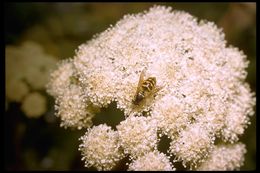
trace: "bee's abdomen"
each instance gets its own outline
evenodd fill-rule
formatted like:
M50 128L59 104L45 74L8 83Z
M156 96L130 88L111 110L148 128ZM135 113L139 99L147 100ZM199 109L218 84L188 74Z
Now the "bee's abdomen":
M143 82L142 87L144 91L151 91L154 87L156 84L156 79L153 77L149 77L148 79Z

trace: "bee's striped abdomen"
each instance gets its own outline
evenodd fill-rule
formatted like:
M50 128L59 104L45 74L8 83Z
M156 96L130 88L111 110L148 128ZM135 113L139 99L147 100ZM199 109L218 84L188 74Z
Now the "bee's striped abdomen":
M148 91L149 92L155 87L156 83L156 79L153 77L149 77L148 79L143 82L142 87L144 91Z

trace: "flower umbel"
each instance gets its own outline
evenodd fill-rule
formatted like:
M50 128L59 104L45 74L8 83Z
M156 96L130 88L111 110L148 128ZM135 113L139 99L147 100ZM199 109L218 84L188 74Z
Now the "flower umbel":
M90 166L94 166L99 170L111 170L122 157L122 151L118 143L118 133L106 125L102 124L98 126L95 126L87 131L85 135L84 136L80 138L83 142L80 146L79 150L81 151L83 156L82 160L85 160L85 166L89 167Z
M117 130L119 134L119 140L121 145L124 149L126 154L129 154L133 157L143 156L146 153L155 149L157 145L157 135L156 130L157 132L156 126L157 128L155 121L152 120L151 117L140 117L130 116L123 121L117 126Z
M169 160L166 155L157 151L153 151L155 152L149 152L147 153L143 156L134 161L129 166L129 171L173 171L176 169L174 168L173 168L172 164Z
M246 149L244 144L240 143L236 143L238 144L234 144L224 145L214 146L214 148L207 160L200 165L197 169L198 170L216 170L220 171L231 170L236 170L243 165L244 159L243 155L246 153Z
M236 48L227 45L222 31L212 22L201 21L187 13L182 11L174 11L170 8L162 6L155 6L145 12L133 15L127 15L113 26L79 47L74 58L61 64L53 73L48 92L57 99L57 114L61 119L61 125L65 127L89 128L86 134L81 138L83 142L80 147L86 167L94 166L99 170L111 170L121 158L130 155L130 161L129 170L174 170L173 164L165 154L158 151L158 142L161 135L167 135L171 140L169 154L191 169L197 168L203 170L232 170L237 169L241 166L244 159L245 147L239 144L229 147L230 143L237 142L249 123L249 117L254 114L255 97L245 80L247 74L245 70L249 63L244 53ZM92 126L92 119L99 108L108 106L112 102L116 102L118 108L124 112L125 120L118 124L115 131L106 125ZM145 79L153 76L156 80L156 87L161 88L155 94L150 96L150 100L141 105L134 105L133 101L137 88L141 71L145 71ZM216 138L225 142L222 147L215 146ZM228 153L224 159L220 153ZM216 164L219 158L223 164ZM94 108L90 113L89 106Z

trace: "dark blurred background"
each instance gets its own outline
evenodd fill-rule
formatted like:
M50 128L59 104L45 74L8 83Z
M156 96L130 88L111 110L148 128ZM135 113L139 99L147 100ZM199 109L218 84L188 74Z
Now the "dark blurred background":
M17 46L21 45L24 41L30 40L40 45L46 53L51 55L58 60L73 57L75 49L81 44L92 38L94 34L104 31L110 24L114 24L126 14L142 12L155 4L155 3L5 3L5 46L13 45ZM59 126L59 120L54 115L54 101L52 97L48 96L44 90L36 92L41 92L47 99L47 109L44 114L36 118L32 118L26 115L21 109L21 102L13 102L6 99L5 120L5 146L4 150L5 154L5 168L8 170L96 170L92 168L89 169L85 168L78 149L79 142L78 138L84 134L84 130L79 131L61 128ZM252 90L255 91L256 83L256 3L156 3L158 5L164 5L171 6L175 10L183 10L199 18L215 22L218 26L223 28L228 43L244 51L250 61L247 80L250 85ZM256 167L256 122L255 114L251 119L251 124L246 130L245 134L241 137L241 141L247 145L247 153L245 157L245 163L241 170L254 170ZM117 114L108 121L98 117L94 121L95 124L111 121L118 122L122 117L121 111L113 112L114 107L113 105L105 110L108 115Z

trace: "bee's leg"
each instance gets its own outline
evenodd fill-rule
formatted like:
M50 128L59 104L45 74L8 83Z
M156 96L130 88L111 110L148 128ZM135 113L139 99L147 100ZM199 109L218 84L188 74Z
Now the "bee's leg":
M151 93L154 98L156 95L163 87L157 87L151 92L153 93Z

